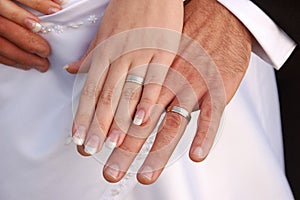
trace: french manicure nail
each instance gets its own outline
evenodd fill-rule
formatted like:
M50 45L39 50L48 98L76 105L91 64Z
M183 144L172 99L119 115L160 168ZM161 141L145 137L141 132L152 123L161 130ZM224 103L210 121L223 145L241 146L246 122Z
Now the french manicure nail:
M99 137L96 135L92 135L88 140L85 145L84 150L87 153L91 155L95 154L98 150L98 148L100 141Z
M153 174L153 170L150 166L147 166L143 167L143 168L141 172L141 175L146 179L150 181L152 180Z
M197 147L193 150L193 154L199 158L203 158L204 157L204 153L202 148L201 147Z
M133 123L134 124L138 126L140 126L143 122L145 115L145 111L141 109L137 111L134 118Z
M48 14L53 14L58 12L59 11L61 10L57 8L49 8L48 10Z
M106 171L105 171L107 175L116 180L118 178L119 174L119 166L115 164L110 165L109 167L107 167Z
M41 31L42 27L42 25L34 20L29 18L26 18L24 21L25 26L31 30L32 32L36 33L40 31Z
M80 146L83 145L86 133L86 131L85 127L81 126L79 126L76 131L73 137L73 141L75 144Z
M112 130L109 135L107 139L106 140L106 145L109 149L113 149L115 148L117 144L119 139L120 131L116 130Z
M66 70L70 67L69 66L68 64L64 66L63 69Z

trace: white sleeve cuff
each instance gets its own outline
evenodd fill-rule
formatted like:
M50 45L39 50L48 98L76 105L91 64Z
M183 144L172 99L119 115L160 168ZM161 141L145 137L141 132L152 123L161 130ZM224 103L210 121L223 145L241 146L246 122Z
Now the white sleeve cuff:
M274 68L279 69L285 62L296 47L296 43L269 18L265 13L252 2L248 0L217 0L234 14L248 29L256 39L253 43L253 52L263 59L267 62L274 66Z

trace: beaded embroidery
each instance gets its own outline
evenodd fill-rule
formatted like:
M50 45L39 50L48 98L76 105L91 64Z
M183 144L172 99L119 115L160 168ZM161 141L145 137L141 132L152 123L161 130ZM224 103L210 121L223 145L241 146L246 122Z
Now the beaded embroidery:
M82 20L80 20L76 22L71 22L65 25L58 24L47 22L41 22L42 28L40 31L40 33L45 34L47 34L51 32L54 32L59 34L64 32L65 30L70 29L77 29L85 25L94 24L99 20L99 17L95 15L91 15Z

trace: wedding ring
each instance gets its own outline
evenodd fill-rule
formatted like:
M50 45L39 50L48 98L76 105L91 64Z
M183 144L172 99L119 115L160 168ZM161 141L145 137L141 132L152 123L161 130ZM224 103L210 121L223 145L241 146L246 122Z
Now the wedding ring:
M133 75L128 75L126 79L126 82L137 83L135 84L143 85L144 79L145 78Z
M188 121L190 121L191 117L191 115L186 109L176 106L170 106L167 108L167 112L173 112L178 114L182 116Z

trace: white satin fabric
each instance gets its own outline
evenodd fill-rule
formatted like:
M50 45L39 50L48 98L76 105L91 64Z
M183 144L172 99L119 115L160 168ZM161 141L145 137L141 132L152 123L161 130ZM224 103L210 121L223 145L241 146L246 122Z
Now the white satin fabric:
M288 200L293 198L284 174L281 132L278 103L277 91L272 67L253 55L249 69L241 86L233 100L226 109L223 125L220 129L219 138L209 157L203 163L192 163L188 158L186 153L176 162L168 167L157 182L150 186L138 185L131 191L137 181L131 181L122 185L112 185L105 182L102 177L101 165L92 158L84 158L77 153L73 144L69 144L68 140L71 134L72 117L72 91L74 80L74 76L67 73L62 67L66 64L79 58L86 50L97 29L99 21L105 9L107 2L99 0L71 0L60 13L48 16L41 16L42 23L48 22L43 36L51 43L52 53L50 58L51 68L47 73L42 74L33 70L25 72L0 64L0 117L1 137L0 144L2 148L0 152L0 200L50 200L54 199L77 200L119 199L128 193L127 199L141 199L145 200L160 199L167 200L175 199L232 200L249 199L264 200L268 199L277 200ZM118 187L123 187L124 191L120 194L114 190ZM195 118L190 125L189 132L195 125Z

